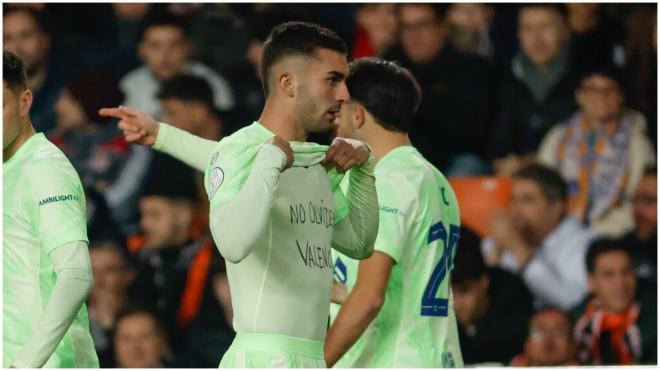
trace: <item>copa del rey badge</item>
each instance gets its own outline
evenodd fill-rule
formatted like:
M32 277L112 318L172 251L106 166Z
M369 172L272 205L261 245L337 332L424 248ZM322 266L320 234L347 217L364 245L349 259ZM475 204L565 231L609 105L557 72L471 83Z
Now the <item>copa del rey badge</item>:
M219 167L214 167L211 172L210 177L210 197L212 198L216 192L223 182L224 180L224 174L223 170Z

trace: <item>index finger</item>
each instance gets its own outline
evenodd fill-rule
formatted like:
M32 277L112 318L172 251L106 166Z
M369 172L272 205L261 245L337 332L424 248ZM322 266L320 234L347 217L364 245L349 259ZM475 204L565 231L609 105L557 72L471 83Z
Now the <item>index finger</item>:
M109 108L102 108L98 111L101 116L106 116L113 117L119 119L123 119L129 117L135 116L135 111L126 107L119 106L121 107Z

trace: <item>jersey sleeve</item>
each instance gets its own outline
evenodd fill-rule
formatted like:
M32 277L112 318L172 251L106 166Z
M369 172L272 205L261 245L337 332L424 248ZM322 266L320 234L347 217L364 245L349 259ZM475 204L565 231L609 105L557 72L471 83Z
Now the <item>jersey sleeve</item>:
M34 230L47 254L58 246L77 241L84 241L88 243L86 221L86 202L83 188L78 175L66 158L55 158L52 162L40 161L29 165L30 167L26 174L29 178L29 186L27 192L27 208Z
M218 203L228 202L236 196L244 185L253 165L261 145L236 142L223 142L221 141L211 155L205 174L205 187L212 206Z
M337 172L335 168L333 168L328 171L328 176L335 201L335 224L337 224L347 216L348 212L348 202L346 199L345 193L347 189L350 170L344 175Z
M374 250L382 252L388 255L398 264L406 244L406 232L410 230L409 221L413 217L412 213L414 209L415 198L416 192L412 191L407 185L406 181L400 177L387 175L376 178L376 187L378 199L379 213L379 225L377 238L375 243Z

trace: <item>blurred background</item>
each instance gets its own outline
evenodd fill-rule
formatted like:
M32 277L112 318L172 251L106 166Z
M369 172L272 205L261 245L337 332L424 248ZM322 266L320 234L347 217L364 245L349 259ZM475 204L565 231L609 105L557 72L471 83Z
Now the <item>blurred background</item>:
M98 108L123 105L146 111L158 119L208 139L218 140L258 119L264 101L258 71L261 48L273 26L290 20L312 21L333 29L347 42L350 59L373 56L394 60L411 70L422 88L423 100L410 138L421 153L449 178L460 201L463 227L453 275L454 298L465 365L527 366L657 364L657 170L655 166L657 139L657 5L624 3L461 4L269 4L131 3L97 4L4 4L3 9L3 43L24 58L35 99L30 113L35 127L61 148L79 172L87 193L88 229L95 284L88 298L91 330L102 367L216 367L233 338L231 301L224 265L208 231L208 203L201 174L170 156L126 143L115 124L97 115ZM327 144L328 136L314 135L310 140Z

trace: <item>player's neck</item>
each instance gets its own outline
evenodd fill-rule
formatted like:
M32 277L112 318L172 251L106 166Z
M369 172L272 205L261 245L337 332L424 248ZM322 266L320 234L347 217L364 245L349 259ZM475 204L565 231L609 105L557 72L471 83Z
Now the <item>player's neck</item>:
M378 161L388 153L393 150L399 147L412 145L407 133L393 132L383 130L377 133L373 133L366 141L371 147L376 161Z
M299 118L295 116L292 111L284 109L273 99L267 99L261 115L258 120L259 123L275 134L287 141L306 141L308 134L306 130L304 130Z
M30 120L22 124L22 128L20 132L16 138L8 147L3 149L3 163L9 160L22 146L28 140L37 133L34 129Z

